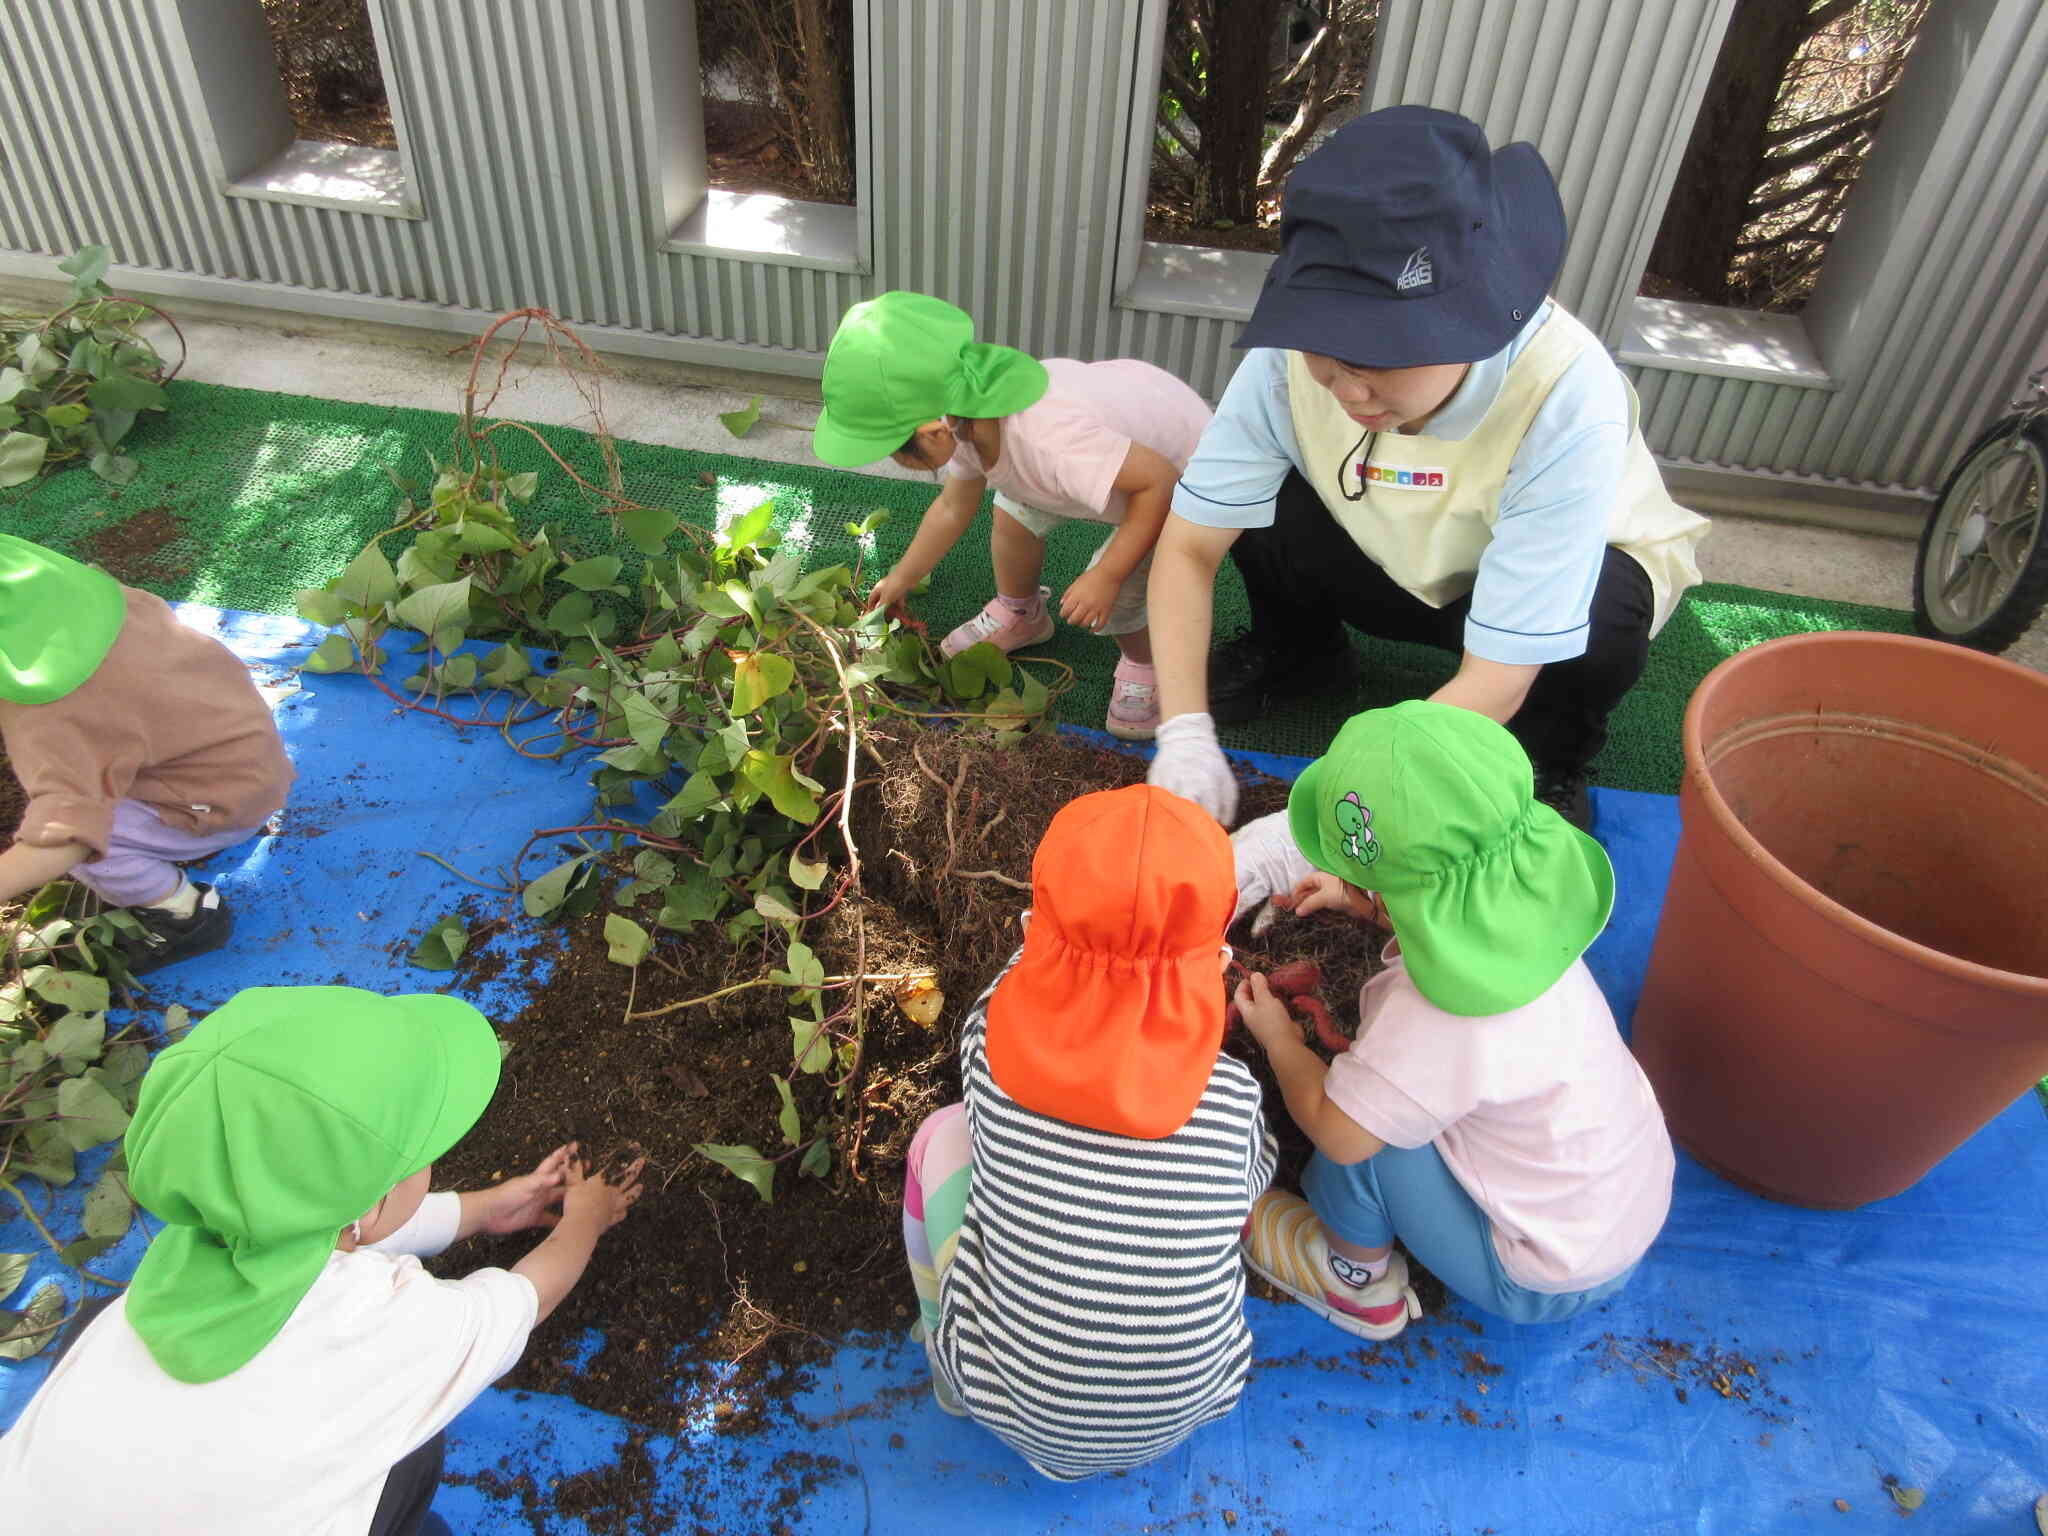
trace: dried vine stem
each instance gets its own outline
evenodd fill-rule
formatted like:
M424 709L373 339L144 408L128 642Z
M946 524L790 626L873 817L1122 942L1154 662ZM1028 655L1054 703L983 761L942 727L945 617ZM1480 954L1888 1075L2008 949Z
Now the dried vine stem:
M795 616L816 634L834 668L845 709L844 724L846 739L844 783L838 810L838 826L848 860L847 890L855 895L861 894L861 866L858 846L852 832L851 819L859 756L856 707L842 657L828 632L808 616L797 612ZM865 988L857 984L852 990L852 1019L853 1057L846 1074L846 1091L852 1094L856 1109L851 1147L846 1162L847 1171L859 1181L859 1154L866 1123L866 1096L852 1092L864 1065L865 1025ZM850 907L855 939L854 975L866 974L866 935L862 903L855 901Z
M1032 888L1028 881L1018 879L998 870L960 871L954 867L957 856L956 815L959 792L963 788L969 760L963 756L953 782L949 785L923 758L916 743L912 743L911 753L919 769L945 797L945 824L947 833L948 851L946 863L934 877L935 881L951 877L968 880L991 880L1028 893ZM983 830L983 838L1003 819L1006 812L999 810Z
M625 495L615 440L603 412L602 379L611 373L603 361L572 329L546 308L528 307L502 314L468 347L472 354L457 435L467 440L478 462L497 466L496 447L490 440L499 431L523 432L579 487L599 499L608 515L631 510L656 510ZM500 420L479 424L496 405L512 363L535 325L541 326L547 360L567 376L582 401L590 424L588 431L603 461L606 486L595 485L578 473L533 426L520 421ZM479 403L479 377L489 345L505 327L517 320L520 328L498 360L496 375ZM678 520L677 528L702 545L703 531Z

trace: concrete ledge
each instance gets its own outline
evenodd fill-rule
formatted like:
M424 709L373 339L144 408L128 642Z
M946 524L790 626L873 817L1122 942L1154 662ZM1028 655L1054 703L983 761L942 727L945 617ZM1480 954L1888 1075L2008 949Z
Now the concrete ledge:
M1274 258L1271 254L1145 241L1129 288L1116 299L1119 307L1240 322L1248 320Z
M412 332L419 342L480 335L498 318L497 314L448 306L116 265L106 279L116 291L151 299L175 301L174 314L200 303L219 309L219 319L251 318L249 311L290 314L298 329L330 325L336 330L359 335L367 324ZM593 349L612 356L721 372L753 385L755 391L802 399L816 399L824 354L577 322L564 318ZM34 301L65 291L50 279L56 258L0 250L0 281Z
M1638 297L1632 299L1624 313L1622 340L1616 354L1622 364L1660 370L1831 390L1842 387L1826 369L1800 317L1735 309L1722 306Z
M803 201L766 193L737 193L713 187L663 244L661 249L682 254L747 260L817 270L862 274L868 271L861 247L861 212L856 206Z
M1898 486L1877 486L1779 474L1659 457L1657 461L1671 495L1682 505L1707 515L1722 514L1906 540L1917 541L1932 511L1934 496Z
M416 220L424 215L407 182L399 151L380 147L294 140L283 153L256 171L223 187L226 195Z

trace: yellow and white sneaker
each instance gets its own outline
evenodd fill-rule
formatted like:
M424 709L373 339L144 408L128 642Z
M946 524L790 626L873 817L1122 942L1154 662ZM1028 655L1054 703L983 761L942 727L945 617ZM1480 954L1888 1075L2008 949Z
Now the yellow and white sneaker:
M1334 1268L1320 1222L1305 1199L1285 1191L1270 1190L1254 1205L1240 1244L1249 1268L1342 1330L1370 1340L1388 1340L1403 1331L1410 1320L1421 1316L1420 1302L1408 1282L1407 1260L1397 1248L1391 1255L1388 1269L1378 1280L1363 1286L1348 1285Z

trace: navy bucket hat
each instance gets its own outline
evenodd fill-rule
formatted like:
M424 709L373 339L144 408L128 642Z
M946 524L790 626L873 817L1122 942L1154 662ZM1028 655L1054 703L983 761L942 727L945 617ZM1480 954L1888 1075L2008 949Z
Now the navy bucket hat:
M1491 151L1478 124L1454 113L1421 106L1401 106L1367 114L1336 132L1293 171L1283 196L1280 250L1238 346L1312 351L1361 367L1391 368L1478 361L1503 349L1542 302L1562 265L1567 226L1554 180L1534 146L1519 142Z

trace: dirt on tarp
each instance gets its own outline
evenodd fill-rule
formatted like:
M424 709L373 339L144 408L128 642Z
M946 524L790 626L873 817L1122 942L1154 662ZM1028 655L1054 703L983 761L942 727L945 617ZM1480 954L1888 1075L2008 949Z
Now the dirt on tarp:
M465 953L456 986L549 968L546 979L516 1014L493 1021L510 1047L499 1092L480 1124L436 1169L436 1187L475 1187L525 1171L567 1139L607 1162L645 1153L645 1196L603 1241L583 1281L535 1337L505 1387L560 1393L658 1434L709 1421L736 1434L781 1417L815 1365L848 1333L908 1330L915 1311L899 1228L905 1150L922 1118L958 1097L958 1023L1016 947L1033 852L1053 814L1078 795L1142 781L1142 759L1063 736L1036 736L1009 750L968 744L958 733L905 731L883 744L880 767L856 799L853 832L862 862L864 898L840 903L804 932L828 976L934 971L947 1003L930 1029L906 1019L881 981L869 987L857 1140L824 1075L796 1074L792 1087L807 1139L821 1119L838 1115L832 1169L823 1179L798 1174L798 1150L776 1141L779 1100L769 1074L790 1074L793 1011L781 986L754 987L708 1003L629 1020L762 974L762 949L732 950L718 924L663 937L636 973L608 960L601 922L591 916L549 926L540 945L508 959L495 935ZM1378 934L1342 919L1282 919L1256 951L1239 935L1247 964L1311 957L1325 968L1324 994L1343 1029L1355 1027L1357 988L1377 965ZM576 1480L579 1513L601 1530L655 1529L653 1472L643 1484L622 1470L602 1481ZM778 1157L774 1203L691 1149L698 1143L749 1144ZM448 1273L516 1261L538 1238L532 1233L467 1242L436 1265ZM561 1508L552 1492L511 1477L477 1479L487 1492ZM1274 780L1247 781L1244 816L1281 808L1287 788ZM1267 1111L1295 1165L1306 1149L1275 1093ZM1265 1077L1262 1052L1239 1030L1225 1045ZM844 849L825 843L837 870Z

